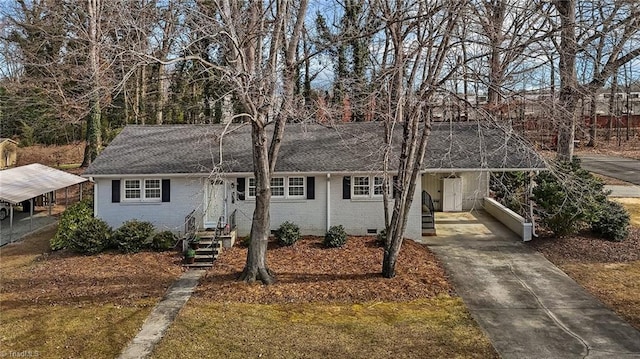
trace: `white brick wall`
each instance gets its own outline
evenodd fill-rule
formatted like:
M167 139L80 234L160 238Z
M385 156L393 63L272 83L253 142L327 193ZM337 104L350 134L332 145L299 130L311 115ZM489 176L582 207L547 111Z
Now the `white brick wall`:
M201 219L201 207L203 195L201 178L171 178L171 191L170 202L138 203L129 203L125 202L111 203L111 179L96 179L95 184L96 197L94 198L97 217L104 220L115 229L128 220L134 219L151 222L159 230L168 230L178 233L184 233L184 219L192 210L197 209L199 214L196 218Z

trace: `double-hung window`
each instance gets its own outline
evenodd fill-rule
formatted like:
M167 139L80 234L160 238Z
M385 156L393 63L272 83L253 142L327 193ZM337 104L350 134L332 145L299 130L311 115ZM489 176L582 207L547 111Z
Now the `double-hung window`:
M381 197L383 194L383 177L373 176L352 176L352 194L353 198L370 198Z
M282 177L272 177L271 180L271 193L272 197L285 197L285 179Z
M124 201L148 201L150 202L161 201L162 197L162 187L160 179L124 179Z
M305 198L305 177L288 177L288 189L287 193L289 198Z
M272 177L270 182L271 190L271 194L273 198L282 198L301 199L306 198L306 188L305 177L296 177L293 176L289 177ZM255 198L256 194L256 183L255 178L248 178L248 198Z

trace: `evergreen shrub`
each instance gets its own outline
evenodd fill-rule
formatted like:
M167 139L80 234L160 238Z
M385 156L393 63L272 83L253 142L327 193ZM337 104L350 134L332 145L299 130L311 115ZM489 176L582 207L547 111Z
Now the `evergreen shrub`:
M124 253L136 253L149 246L154 232L154 227L150 222L140 221L134 219L126 222L114 232L113 239L118 250Z
M592 231L603 238L614 241L623 241L627 236L629 232L630 216L626 209L619 203L612 201L607 201L604 205L598 216L591 224Z
M103 220L92 217L75 229L69 238L68 247L75 252L90 255L100 253L108 247L112 234L112 229Z
M50 241L51 250L58 250L67 248L75 235L75 231L79 228L85 226L86 223L92 219L94 214L93 209L93 203L91 199L86 199L70 206L64 211L60 219L57 231L53 238Z
M300 230L298 226L291 222L285 220L280 226L276 232L275 236L279 244L284 246L288 246L292 245L296 243L300 237Z
M341 247L346 243L347 239L347 235L342 225L335 226L331 226L325 235L324 242L325 247L333 248Z

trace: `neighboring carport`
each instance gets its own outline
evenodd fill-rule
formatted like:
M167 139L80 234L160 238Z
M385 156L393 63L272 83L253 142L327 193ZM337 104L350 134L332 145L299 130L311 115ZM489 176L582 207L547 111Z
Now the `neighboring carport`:
M34 198L41 196L45 196L46 202L49 207L49 215L51 215L51 208L53 201L53 192L62 189L67 189L72 186L81 185L88 180L79 176L40 164L32 164L0 171L0 200L10 204L9 218L10 222L9 242L12 242L14 210L15 206L21 203L28 203L31 223L33 216ZM68 199L68 190L65 198ZM80 190L80 197L82 194L82 190Z

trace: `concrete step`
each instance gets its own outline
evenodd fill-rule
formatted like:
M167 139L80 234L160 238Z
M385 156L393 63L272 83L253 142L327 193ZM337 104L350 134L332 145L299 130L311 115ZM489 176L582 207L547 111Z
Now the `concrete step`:
M213 264L212 262L196 262L192 264L184 264L183 266L188 268L191 269L205 269L210 268L214 265Z

